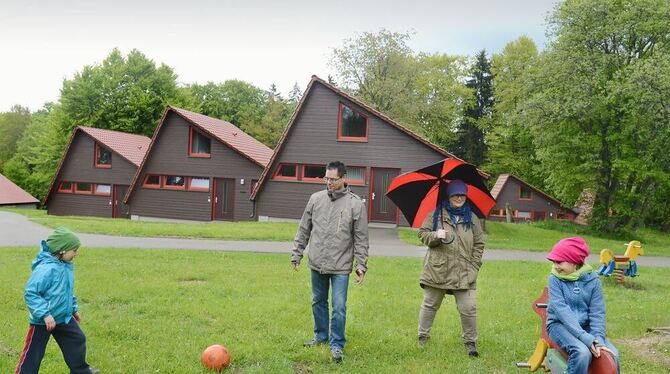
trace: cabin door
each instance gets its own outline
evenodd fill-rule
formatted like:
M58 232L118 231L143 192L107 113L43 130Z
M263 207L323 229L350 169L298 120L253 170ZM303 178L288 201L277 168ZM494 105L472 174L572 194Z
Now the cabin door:
M214 200L212 205L213 207L213 220L234 220L234 195L235 179L214 178Z
M130 217L129 206L123 202L124 199L129 186L125 185L113 185L112 206L112 218L124 218L129 219Z
M371 185L370 206L370 221L390 223L397 223L398 210L394 203L385 195L389 185L394 177L398 176L400 171L399 169L376 168L371 168L372 174L371 179L372 183Z

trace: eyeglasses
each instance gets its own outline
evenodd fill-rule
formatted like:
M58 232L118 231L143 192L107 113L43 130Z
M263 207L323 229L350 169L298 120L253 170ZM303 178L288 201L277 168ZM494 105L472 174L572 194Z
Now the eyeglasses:
M324 182L329 183L334 183L341 179L341 177L335 178L323 177Z

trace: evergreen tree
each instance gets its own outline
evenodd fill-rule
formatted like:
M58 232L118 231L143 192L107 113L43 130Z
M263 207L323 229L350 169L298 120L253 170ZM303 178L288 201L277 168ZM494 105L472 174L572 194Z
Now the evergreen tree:
M472 90L474 98L466 107L464 113L463 118L458 127L458 137L451 151L459 157L475 165L481 165L485 159L487 149L484 136L485 131L488 127L491 116L494 103L493 90L493 78L491 72L491 65L484 49L477 54L475 62L472 68L470 77L467 79L466 86Z

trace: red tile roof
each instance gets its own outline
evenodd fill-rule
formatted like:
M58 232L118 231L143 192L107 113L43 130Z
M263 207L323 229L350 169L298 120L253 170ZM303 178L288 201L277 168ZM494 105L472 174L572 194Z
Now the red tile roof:
M492 197L497 200L498 195L502 190L504 186L510 178L514 178L522 184L530 188L546 198L556 204L560 207L571 211L571 209L567 207L561 202L555 198L549 195L538 188L528 183L515 175L511 174L501 174L498 178L494 186L491 190Z
M446 158L453 158L464 161L442 148L431 142L399 123L344 91L327 82L315 75L314 74L302 97L282 135L267 166L261 175L256 189L250 197L253 201L261 190L269 176L268 175L270 168L273 164L278 156L290 131L298 116L311 90L315 83L319 83L341 96L363 108L383 121L422 143L428 147L443 155ZM490 175L478 169L481 175L485 178L489 178Z
M33 203L39 203L39 200L35 198L25 191L3 175L0 173L0 205L26 204Z
M272 156L273 150L229 122L214 118L201 114L175 107L169 108L193 124L201 128L211 135L248 158L263 168L267 165Z
M265 168L273 154L273 150L249 135L231 123L204 115L173 106L168 106L165 111L159 125L155 128L149 150L145 155L132 181L123 202L128 202L130 197L134 191L137 180L142 171L148 157L153 146L153 140L155 140L167 117L168 113L173 112L195 126L261 167Z
M503 187L507 181L510 175L511 174L501 174L497 179L495 184L491 190L491 194L493 198L497 200L497 198Z
M78 128L89 135L100 143L111 149L135 165L139 166L149 146L151 139L145 136L109 130L82 126L78 126Z
M75 137L80 131L86 134L127 160L137 167L143 159L151 143L151 139L145 136L115 131L82 126L77 126L73 131L65 150L62 155L57 168L53 176L47 193L44 197L43 203L46 204L52 191L54 184Z

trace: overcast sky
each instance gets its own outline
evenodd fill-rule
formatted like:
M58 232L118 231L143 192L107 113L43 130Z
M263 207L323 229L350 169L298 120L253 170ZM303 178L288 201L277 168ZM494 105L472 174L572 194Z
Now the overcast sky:
M339 0L326 2L317 0L246 0L242 1L216 0L109 1L83 0L0 0L0 111L7 111L16 103L35 111L48 101L57 101L63 79L70 79L86 65L100 63L116 46L125 55L135 47L157 63L164 63L173 68L180 83L222 82L229 79L241 79L266 90L273 82L285 95L296 81L303 90L313 74L326 78L331 72L327 64L331 48L340 46L343 40L362 32L376 32L382 28L397 32L415 31L410 44L414 51L471 55L484 48L488 53L501 51L505 44L525 34L534 39L541 50L545 43L546 18L557 0L416 0L412 1L384 0Z

